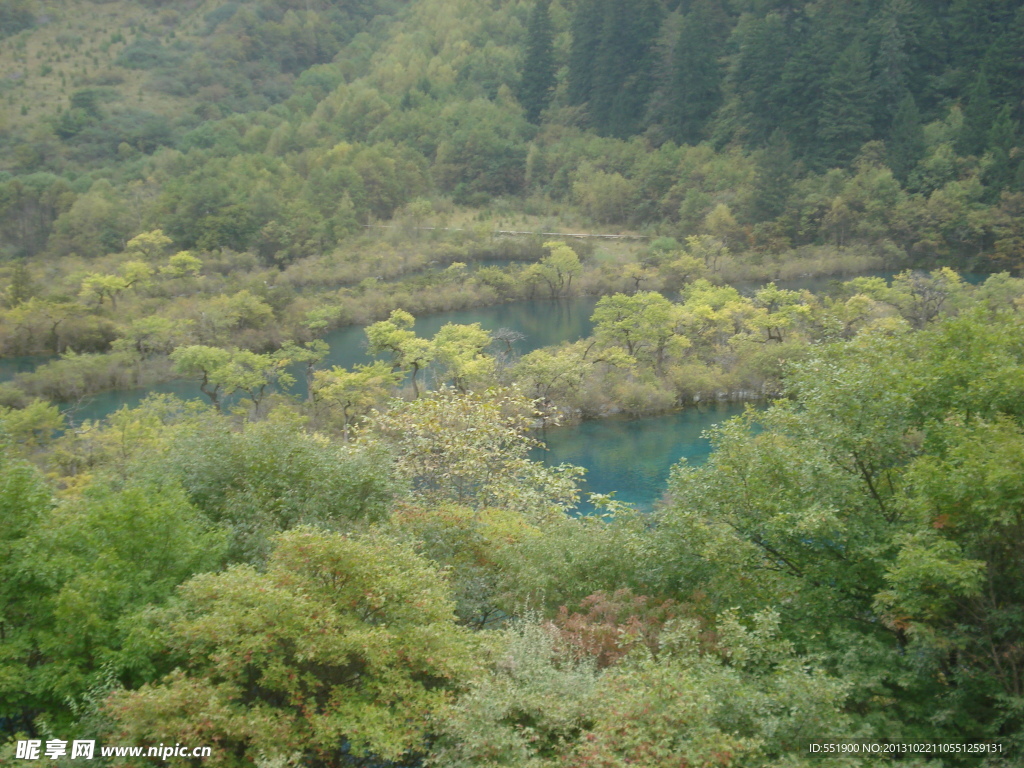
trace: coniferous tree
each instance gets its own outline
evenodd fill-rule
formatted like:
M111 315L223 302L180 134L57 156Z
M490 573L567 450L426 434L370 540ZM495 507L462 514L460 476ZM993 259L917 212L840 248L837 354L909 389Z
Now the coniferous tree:
M997 113L997 107L993 101L986 72L982 70L978 75L966 96L963 127L957 145L958 152L963 155L980 155L987 146L988 134Z
M572 38L568 66L568 100L572 105L586 104L591 98L595 65L598 59L606 0L581 0L577 6L571 22L571 30Z
M898 13L908 55L908 88L913 94L925 122L938 115L940 108L945 108L946 96L942 93L939 86L948 61L947 40L940 21L941 13L931 11L927 6L929 0L907 0L906 13Z
M879 12L873 16L868 26L868 40L875 72L875 84L878 98L876 126L880 136L886 133L903 98L904 91L911 91L921 113L934 112L931 117L939 117L938 108L949 96L940 92L941 85L948 76L948 36L939 22L945 16L945 8L935 7L948 3L944 0L935 3L930 0L887 0Z
M597 59L595 63L589 103L589 109L592 125L602 134L625 138L640 128L647 100L653 88L654 46L662 18L662 10L658 0L641 0L635 3L628 0L605 0Z
M924 133L919 110L912 94L907 92L900 101L889 132L886 144L888 165L898 180L905 183L913 169L924 155L925 147Z
M954 0L949 9L943 16L947 19L948 25L951 56L951 65L965 72L970 72L974 70L989 48L1013 20L1016 7L1020 4L1015 0Z
M879 112L878 119L879 126L886 127L891 124L899 107L902 103L902 96L908 87L909 69L910 65L906 37L900 22L900 12L906 6L907 0L890 0L886 7L880 20L878 46L875 58L875 86L878 97Z
M779 95L777 111L772 118L772 125L783 128L797 147L810 156L817 152L821 143L819 133L819 119L830 74L842 50L830 28L821 28L806 40L787 61L779 82L775 87Z
M872 135L871 117L874 104L870 65L863 47L858 41L849 46L836 61L826 82L818 122L820 139L819 162L828 167L844 165L853 159L859 149Z
M814 159L822 156L826 142L822 139L820 121L831 79L850 44L849 30L864 28L868 17L863 3L839 2L823 2L814 13L803 12L794 16L790 24L793 55L787 61L777 88L781 100L772 126L783 128L795 146L808 157Z
M642 130L648 105L656 85L656 71L662 55L657 43L664 17L664 9L660 0L640 0L625 3L632 12L630 35L631 39L631 66L622 88L617 95L613 108L613 115L610 134L625 138Z
M665 110L668 121L667 133L681 143L696 144L703 138L705 126L721 103L721 90L722 70L718 60L721 50L720 25L715 17L716 7L706 0L697 0L686 18L673 52L673 65L667 95L668 104Z
M528 23L524 65L520 90L520 99L529 121L535 123L545 108L549 105L552 91L555 85L555 65L553 47L553 34L549 12L549 0L537 0L531 12Z
M612 110L616 97L620 92L628 75L632 45L629 39L630 11L623 0L606 0L602 5L601 27L597 55L594 65L592 86L589 98L589 112L592 124L601 134L607 134L612 118Z
M986 52L983 69L987 73L992 97L998 103L1003 104L1010 103L1013 107L1013 119L1018 120L1024 119L1024 5L1017 12L1012 21Z
M991 197L996 198L999 192L1014 185L1017 174L1017 166L1019 162L1013 151L1019 142L1019 127L1012 118L1012 107L1008 104L1001 108L989 131L987 139L988 150L992 155L990 164L984 176L985 184L991 188Z
M782 131L777 129L773 132L758 159L754 187L753 212L756 218L763 221L774 219L784 212L796 177L796 163L790 142Z
M738 60L732 86L739 94L743 109L746 114L744 121L752 139L758 144L766 141L778 123L778 119L783 110L783 95L780 88L782 75L786 65L786 53L789 48L789 35L781 15L772 13L760 20L751 21L745 31L740 35Z

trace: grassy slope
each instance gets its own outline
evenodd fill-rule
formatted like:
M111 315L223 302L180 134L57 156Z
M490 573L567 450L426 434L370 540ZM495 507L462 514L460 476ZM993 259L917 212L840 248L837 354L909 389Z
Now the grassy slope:
M98 4L87 0L64 0L40 16L41 24L8 39L0 48L0 72L5 72L8 127L14 129L34 124L69 107L70 94L78 89L92 86L108 87L117 91L123 103L169 117L187 107L186 100L144 87L150 72L121 67L114 63L118 55L138 36L157 35L169 42L171 29L178 40L195 37L210 3L202 3L192 10L147 8L137 3L123 0ZM123 40L113 41L118 32Z

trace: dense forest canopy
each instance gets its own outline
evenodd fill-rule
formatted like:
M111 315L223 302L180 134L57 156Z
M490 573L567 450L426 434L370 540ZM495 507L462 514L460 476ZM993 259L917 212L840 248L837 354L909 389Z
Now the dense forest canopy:
M1009 0L845 2L682 2L607 0L477 3L431 0L408 3L259 2L73 3L57 17L41 2L3 3L5 93L10 115L0 129L0 237L8 258L42 254L94 257L115 249L142 230L162 228L180 248L251 250L272 264L329 252L369 221L386 219L421 198L447 197L460 206L482 206L499 197L522 212L571 209L599 225L645 228L676 235L709 230L708 214L726 205L743 247L774 253L800 244L890 241L922 264L950 259L1019 264L1019 158L1024 10Z
M372 346L402 356L443 354L455 387L388 401L390 365L315 372L312 401L244 402L230 411L162 396L57 436L62 414L44 402L0 414L0 576L0 712L9 738L97 738L103 743L215 744L211 766L259 766L269 757L308 766L677 766L681 757L703 765L875 765L878 757L808 755L810 742L942 744L985 750L906 758L909 765L1012 765L1021 746L1022 484L1024 475L1022 281L1000 274L973 288L943 269L926 279L907 272L895 288L880 278L858 278L839 287L825 317L772 287L758 300L775 308L760 333L792 335L816 313L824 335L786 369L783 399L715 431L716 450L706 467L676 467L665 504L648 516L603 497L601 517L569 517L580 493L577 467L546 467L528 456L539 402L515 387L468 390L471 379L493 375L496 360L474 351L480 328L447 325L430 343L411 332L400 310L366 330ZM594 343L614 366L652 370L710 339L664 331L674 307L658 293L607 296L597 308ZM523 380L572 390L589 369L572 346L525 357ZM681 322L698 323L746 311L734 289L699 280L690 292L709 302L682 312ZM235 350L189 347L182 354L195 360ZM230 362L210 379L246 375Z
M202 765L227 768L574 768L877 765L874 755L810 756L811 742L952 745L935 754L900 754L905 766L1015 765L1024 753L1024 278L1024 92L1024 3L1007 0L116 0L0 0L0 375L0 450L0 763L65 740L214 747ZM729 397L773 401L715 429L713 457L701 468L679 464L652 514L595 494L596 516L578 516L583 469L536 461L537 428L614 413L647 414ZM422 333L416 317L446 309L594 297L587 337L519 353L517 331L451 321ZM148 386L177 377L193 388L194 400L158 394L99 419L80 419L78 406L100 390ZM330 366L326 333L361 324L369 363ZM816 292L784 286L787 276L860 274Z

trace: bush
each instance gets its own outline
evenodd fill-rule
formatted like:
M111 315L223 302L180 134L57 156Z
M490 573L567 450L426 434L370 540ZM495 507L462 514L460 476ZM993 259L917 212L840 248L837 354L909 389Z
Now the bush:
M612 397L628 414L635 415L662 412L671 408L676 402L675 393L668 387L658 381L646 381L630 380L619 383L612 390Z
M184 54L162 45L159 40L152 38L147 39L137 39L127 46L116 58L115 64L128 69L147 70L163 67L174 67L180 64L184 59Z
M34 3L29 0L4 0L0 5L0 39L4 38L35 26L35 13Z
M270 535L301 525L315 525L327 528L346 530L361 522L383 519L392 496L391 480L381 469L380 459L367 453L332 446L284 426L268 423L249 425L241 432L233 432L224 420L204 423L184 432L172 445L165 459L138 471L179 480L191 500L211 521L228 526L232 532L230 555L233 561L262 562L270 551Z

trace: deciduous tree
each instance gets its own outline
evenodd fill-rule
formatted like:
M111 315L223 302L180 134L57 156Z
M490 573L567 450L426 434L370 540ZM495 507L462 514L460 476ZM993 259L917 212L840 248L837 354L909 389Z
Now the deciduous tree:
M378 361L368 365L357 365L350 371L338 366L325 371L317 371L314 375L311 392L313 402L324 406L340 416L343 442L348 442L351 427L361 421L374 407L382 404L392 388L400 382L403 374L393 370L386 362Z
M387 321L380 321L369 326L365 330L369 344L367 350L372 356L390 352L393 370L404 370L409 371L414 390L415 396L419 398L419 388L417 378L419 371L431 362L436 351L428 340L417 337L412 328L414 321L413 316L403 310L394 310Z
M425 502L450 501L475 507L494 507L517 509L531 517L541 518L570 509L578 498L578 468L565 465L550 468L530 458L529 451L538 445L528 432L536 417L532 401L515 391L490 390L486 392L463 394L451 389L441 389L427 397L408 402L395 401L385 413L377 413L372 419L374 432L393 454L395 474L410 484L413 496Z
M250 765L258 761L300 761L321 768L339 768L354 759L410 762L425 752L434 724L444 720L454 692L467 683L474 673L476 644L468 631L455 625L450 594L439 572L407 547L383 538L358 539L302 528L279 537L266 573L245 565L195 578L183 587L176 605L150 615L138 635L156 650L170 653L178 668L158 683L112 696L108 706L121 738L133 741L157 741L221 745L209 763L223 768Z

